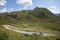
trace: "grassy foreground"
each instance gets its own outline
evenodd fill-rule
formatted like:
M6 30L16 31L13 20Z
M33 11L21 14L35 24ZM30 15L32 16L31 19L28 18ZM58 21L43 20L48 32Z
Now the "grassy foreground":
M25 34L15 33L17 32L7 30L0 25L0 40L60 40L60 36L54 37L48 37L50 36L46 37L43 37L39 35L34 34L32 35Z

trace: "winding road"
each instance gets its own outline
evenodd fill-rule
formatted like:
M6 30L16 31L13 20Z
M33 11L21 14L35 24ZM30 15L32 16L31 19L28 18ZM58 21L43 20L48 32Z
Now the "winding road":
M3 25L3 27L4 27L8 30L14 31L19 33L26 34L31 34L29 35L34 34L36 34L44 36L58 36L56 34L52 34L40 32L29 32L20 30L20 28L13 27L9 25Z

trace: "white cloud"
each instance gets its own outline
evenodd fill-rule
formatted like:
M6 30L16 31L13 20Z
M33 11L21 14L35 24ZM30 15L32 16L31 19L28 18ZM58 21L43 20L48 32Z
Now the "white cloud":
M15 2L19 5L25 6L24 7L24 9L28 7L28 6L32 6L33 5L32 0L18 0Z
M55 9L56 7L57 6L52 6L49 8Z
M8 2L5 0L0 0L0 6L6 6L4 5Z
M55 6L52 6L48 8L49 10L55 14L56 13L60 13L60 9Z
M9 10L13 11L16 9L12 8Z
M9 12L15 11L15 9L13 8L9 8Z
M7 12L7 9L5 8L1 9L0 8L0 13Z

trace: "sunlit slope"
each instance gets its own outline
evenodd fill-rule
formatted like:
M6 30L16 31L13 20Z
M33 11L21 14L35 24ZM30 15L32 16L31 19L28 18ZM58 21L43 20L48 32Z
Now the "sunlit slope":
M45 8L40 8L36 7L35 9L31 10L25 10L13 12L7 13L9 12L3 13L1 13L0 16L0 24L2 25L7 24L18 27L24 28L28 28L37 29L37 31L47 31L46 30L50 31L54 30L55 31L60 31L60 24L59 26L60 22L60 19L57 17L51 12L47 9ZM28 27L24 26L24 24L28 25ZM45 30L43 30L43 29L44 29Z

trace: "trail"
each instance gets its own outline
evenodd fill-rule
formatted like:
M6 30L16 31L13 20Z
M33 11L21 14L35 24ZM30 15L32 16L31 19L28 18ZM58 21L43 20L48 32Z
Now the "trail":
M3 27L4 27L8 30L14 31L19 33L26 34L31 34L29 35L34 34L45 36L58 36L56 34L52 34L40 32L29 32L20 30L19 28L13 27L9 25L3 25Z

